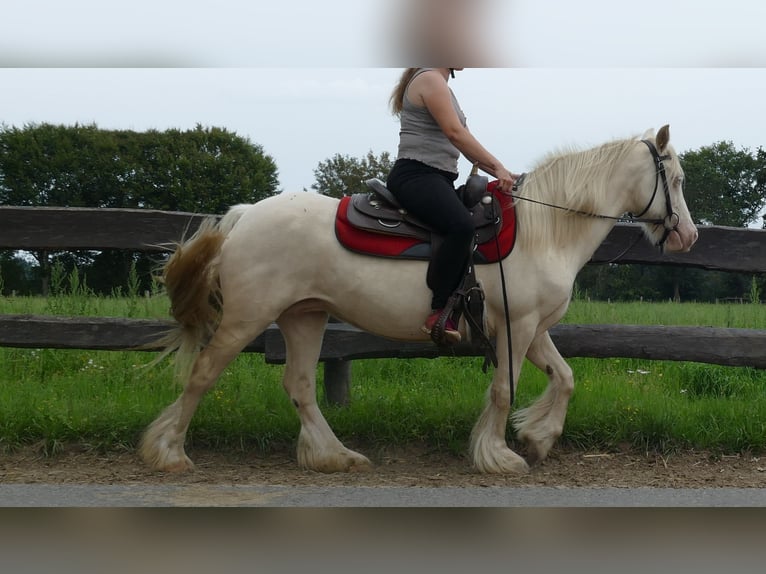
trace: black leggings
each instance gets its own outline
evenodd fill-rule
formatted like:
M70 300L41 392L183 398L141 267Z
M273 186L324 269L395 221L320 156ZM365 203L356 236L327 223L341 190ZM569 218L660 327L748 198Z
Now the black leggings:
M415 160L398 159L387 179L387 187L408 212L444 236L444 241L429 265L427 276L427 285L433 291L432 309L440 309L445 306L449 297L459 286L467 268L474 231L474 227L468 211L458 197L453 184L458 175L433 168Z

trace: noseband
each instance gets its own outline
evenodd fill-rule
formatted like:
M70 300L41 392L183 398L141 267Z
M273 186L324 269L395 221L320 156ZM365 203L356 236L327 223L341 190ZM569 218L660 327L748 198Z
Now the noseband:
M680 218L672 209L669 186L665 167L663 162L672 158L670 154L660 156L654 143L648 140L641 140L649 149L656 167L656 174L654 191L647 205L642 212L637 215L628 214L630 221L637 222L651 223L664 226L664 233L657 246L662 247L667 239L671 231L677 228ZM654 201L657 194L660 178L662 182L665 197L666 211L666 216L661 219L642 219L642 217L650 208Z

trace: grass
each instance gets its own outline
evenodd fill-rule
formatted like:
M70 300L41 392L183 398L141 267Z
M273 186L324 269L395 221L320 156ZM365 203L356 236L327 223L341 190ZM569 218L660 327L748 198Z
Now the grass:
M766 305L749 303L737 304L704 303L642 302L622 302L618 303L577 301L573 301L563 321L574 324L617 324L695 326L710 326L731 328L766 329Z
M561 443L579 448L599 451L629 447L665 452L693 448L729 453L766 451L766 371L699 364L617 359L570 359L577 381ZM142 431L180 392L167 363L147 370L154 353L0 348L0 450L36 443L47 454L73 442L98 450L133 449ZM324 414L342 441L365 448L384 445L418 443L453 452L464 452L492 374L481 373L482 358L443 358L433 359L354 361L350 407L323 406ZM268 451L292 448L300 425L281 384L282 366L267 365L259 354L241 354L231 365L198 409L187 437L189 446ZM766 306L754 304L611 303L574 301L565 322L685 325L760 328L766 324ZM47 298L0 298L0 312L149 317L167 317L167 304L162 296L101 297L69 289L69 294ZM545 388L546 376L527 364L518 391L517 408L530 404ZM318 400L323 401L321 366L318 371Z
M616 359L609 361L610 365L596 365L594 361L576 360L570 361L575 372L578 387L571 403L563 440L581 448L594 449L611 449L624 445L651 450L669 451L683 449L713 449L727 452L762 451L766 445L766 373L755 369L724 367L690 363L654 362Z

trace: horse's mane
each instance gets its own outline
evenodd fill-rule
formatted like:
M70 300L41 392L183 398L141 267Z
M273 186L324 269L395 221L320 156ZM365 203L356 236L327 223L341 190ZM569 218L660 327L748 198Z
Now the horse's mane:
M522 197L568 208L569 212L522 200L516 202L517 217L519 222L519 245L534 245L535 249L553 247L572 240L579 232L581 227L592 222L571 212L603 213L609 200L609 183L616 167L634 146L636 139L620 139L589 149L563 148L550 153L540 160L527 175L517 194Z

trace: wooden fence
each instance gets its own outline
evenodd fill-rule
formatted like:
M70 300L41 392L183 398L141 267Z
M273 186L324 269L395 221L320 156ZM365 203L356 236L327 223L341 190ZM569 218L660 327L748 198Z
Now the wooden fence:
M0 207L0 249L47 250L90 249L119 249L152 252L162 251L196 229L204 215L146 210ZM766 330L694 327L604 325L558 325L550 331L554 342L564 357L615 357L702 362L724 365L766 368ZM169 321L119 318L0 315L0 346L38 348L129 350L153 342L172 325ZM766 272L766 231L711 226L700 228L700 238L691 253L662 255L644 241L637 243L616 262L687 266L706 269L758 273ZM364 358L406 358L439 356L441 350L430 343L407 343L381 338L342 323L330 322L319 359L324 361L326 394L329 402L347 403L351 360ZM641 232L640 227L632 224L618 224L594 254L591 263L611 263ZM272 326L247 347L246 351L263 353L268 363L284 363L285 357L284 342L276 326ZM454 356L482 356L481 348L462 344L449 351Z

